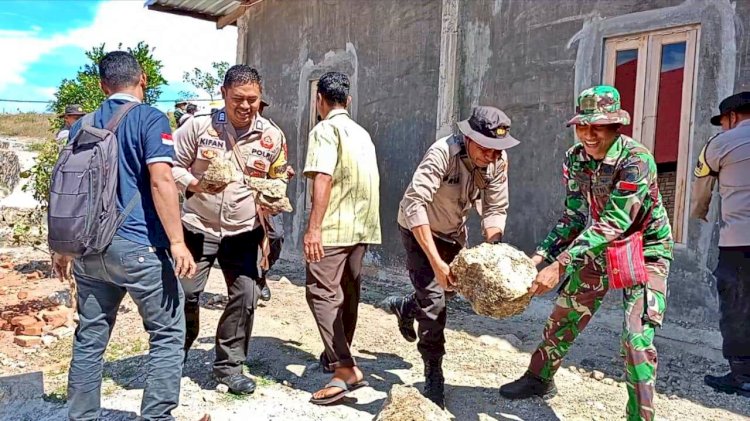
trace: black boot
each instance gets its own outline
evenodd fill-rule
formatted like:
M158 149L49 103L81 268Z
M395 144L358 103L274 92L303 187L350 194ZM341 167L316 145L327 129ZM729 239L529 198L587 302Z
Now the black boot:
M445 409L444 394L444 378L442 368L442 356L441 358L430 360L424 360L424 374L425 376L424 395L442 409Z
M741 396L750 397L750 380L744 381L730 372L730 373L723 376L716 376L708 375L704 377L704 383L714 389L715 391L730 394L737 394Z
M530 373L526 372L519 380L503 385L500 389L500 395L505 398L510 399L526 399L534 396L545 397L551 397L557 392L554 380L546 382Z
M262 278L257 281L259 286L261 290L260 292L260 296L261 300L268 302L271 298L271 292L267 282L267 280L264 275Z
M216 377L217 382L226 385L229 389L229 393L241 395L251 394L256 390L256 384L252 379L240 373L222 377Z
M415 296L413 293L403 297L399 296L390 296L380 303L380 307L390 314L397 315L399 331L408 342L414 342L418 339L414 328L415 316L417 305Z

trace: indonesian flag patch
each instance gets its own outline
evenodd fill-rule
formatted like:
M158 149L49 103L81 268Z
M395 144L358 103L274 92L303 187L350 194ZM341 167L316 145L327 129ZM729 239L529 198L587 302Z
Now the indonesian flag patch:
M623 181L619 181L617 185L618 189L623 191L636 192L638 187L636 183Z
M161 137L162 142L164 145L173 146L174 146L174 144L173 139L171 134L163 133L162 132Z

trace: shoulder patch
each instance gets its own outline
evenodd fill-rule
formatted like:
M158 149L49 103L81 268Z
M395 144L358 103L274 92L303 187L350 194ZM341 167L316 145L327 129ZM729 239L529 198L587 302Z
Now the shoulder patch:
M222 122L222 123L226 122L226 114L223 110L221 113L220 111L217 120L218 122Z
M705 155L708 144L706 144L702 149L699 155L694 172L694 176L699 178L707 177L716 173L710 168L705 159Z
M259 130L262 131L264 128L264 126L263 122L259 119L257 119L255 125L255 130Z

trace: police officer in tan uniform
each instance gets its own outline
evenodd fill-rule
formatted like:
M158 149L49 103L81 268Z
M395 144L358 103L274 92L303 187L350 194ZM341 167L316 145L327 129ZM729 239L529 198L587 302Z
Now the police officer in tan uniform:
M227 285L229 299L216 332L216 359L212 368L217 381L227 385L231 392L239 394L253 393L256 384L242 373L242 364L246 360L255 311L260 293L257 262L258 250L264 235L261 223L262 209L256 206L253 195L246 182L245 177L273 177L272 165L282 153L282 132L258 113L262 92L260 76L255 69L244 65L235 65L227 71L221 91L227 106L210 116L196 116L174 133L176 160L173 171L176 182L186 196L183 208L183 224L186 242L198 265L198 271L195 276L181 281L186 296L185 305L187 331L185 347L186 354L199 332L199 296L205 288L211 266L217 258ZM211 160L223 157L236 165L235 179L222 189L204 190L199 183Z
M723 339L723 355L728 360L731 372L723 376L706 375L704 380L707 385L718 391L750 397L750 92L742 92L724 99L719 106L720 114L710 119L713 125L722 127L723 132L709 140L700 155L695 169L691 197L691 216L705 221L715 184L718 182L721 199L721 216L718 265L714 272L717 282L720 310L720 328Z
M399 208L398 223L406 253L408 270L415 292L405 297L389 297L380 305L387 311L397 316L400 333L411 343L418 338L413 326L415 317L418 323L419 342L417 346L424 362L425 374L424 395L440 406L444 408L444 379L442 371L442 359L445 353L446 299L456 294L451 291L452 276L448 265L467 242L466 219L471 206L475 206L482 219L482 229L486 242L500 242L504 231L508 204L507 157L506 150L520 143L510 135L511 120L498 108L481 106L475 108L470 119L458 123L459 133L438 140L427 151L404 195Z

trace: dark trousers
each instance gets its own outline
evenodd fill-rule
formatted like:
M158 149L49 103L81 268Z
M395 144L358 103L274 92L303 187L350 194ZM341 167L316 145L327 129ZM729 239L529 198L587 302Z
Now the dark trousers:
M126 293L130 295L137 307L149 336L150 347L146 367L147 371L140 415L147 420L172 420L171 411L177 407L180 393L185 325L183 309L184 294L174 272L172 263L165 249L155 249L116 236L112 243L104 253L75 259L74 270L77 286L77 308L79 320L73 344L73 353L68 382L69 419L74 420L97 420L99 416L103 365L103 357L114 326L120 304Z
M257 282L258 276L257 263L258 249L263 233L261 228L236 235L220 238L198 231L191 227L185 227L184 232L186 243L198 266L197 273L191 278L182 279L181 283L185 292L185 314L187 333L184 345L186 353L199 334L199 299L206 286L210 270L215 260L218 259L227 286L228 302L218 324L216 336L216 358L213 369L215 374L220 377L241 373L243 363L247 357L252 328L260 292Z
M350 347L353 339L356 327L360 294L362 261L367 248L366 244L358 244L353 246L343 247L324 247L325 256L319 263L308 263L306 273L306 299L315 319L324 345L326 358L329 363L328 369L335 369L339 367L353 367L357 363L352 356Z
M261 277L265 280L267 274L278 260L280 257L284 241L283 222L283 214L271 216L266 219L266 223L268 230L267 235L269 239L269 254L268 261L269 269L263 272Z
M732 248L720 248L719 261L714 274L717 280L720 310L720 328L723 339L723 355L729 362L733 375L741 377L743 381L750 381L750 247L736 249Z
M407 267L410 279L415 289L415 301L418 308L410 309L409 313L415 315L418 323L418 334L419 340L417 346L422 358L427 361L434 361L441 358L445 353L445 337L444 332L447 317L446 300L451 298L456 294L452 292L446 292L438 284L428 258L417 241L413 233L403 227L399 227L403 244L406 251ZM452 243L433 237L438 253L446 263L451 263L462 247L459 243Z

